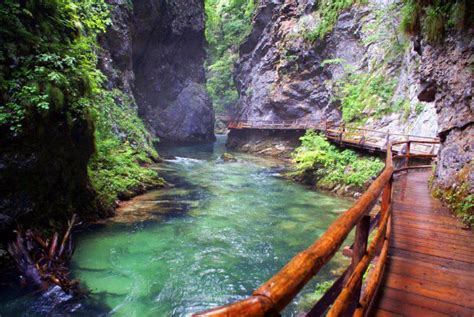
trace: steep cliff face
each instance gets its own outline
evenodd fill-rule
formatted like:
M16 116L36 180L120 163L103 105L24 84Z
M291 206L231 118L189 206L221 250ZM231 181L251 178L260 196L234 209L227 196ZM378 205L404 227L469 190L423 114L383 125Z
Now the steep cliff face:
M96 205L95 194L89 182L87 171L87 163L94 150L93 135L93 128L91 122L86 120L77 120L71 128L68 123L67 116L57 113L50 116L47 120L55 125L45 125L39 120L25 131L21 138L16 137L12 138L2 131L2 137L0 143L1 152L0 161L0 232L12 225L17 221L21 223L34 223L47 226L48 218L54 219L52 223L65 221L74 212L80 211L82 219L95 218L100 215ZM28 217L34 213L36 217Z
M421 39L405 37L400 31L400 10L402 4L398 2L372 1L365 5L353 5L340 12L332 28L324 37L308 39L311 31L321 24L321 15L316 11L317 3L311 0L297 1L293 0L271 1L262 0L254 18L252 32L240 48L240 56L235 72L235 77L240 96L237 118L245 120L330 120L336 122L345 122L388 131L427 136L441 136L442 144L436 176L443 185L452 181L454 174L472 161L472 122L473 118L472 91L472 30L454 37L450 35L444 43L431 46ZM229 145L245 150L262 151L279 143L283 145L291 144L299 136L298 132L291 135L274 132L272 142L265 142L268 133L235 131L230 132Z
M438 163L435 174L437 185L442 188L448 188L452 186L457 186L463 181L469 184L471 194L474 194L474 103L473 99L474 83L473 67L474 59L474 29L471 29L462 34L447 36L442 44L432 46L426 43L421 44L421 58L422 80L419 98L433 100L436 106L439 126L438 133L442 143L439 154Z
M136 177L112 186L112 174L120 182L120 170L110 158L112 156L130 171L139 169L144 157L157 158L150 146L150 138L136 114L138 107L154 133L165 139L181 141L209 140L213 138L214 117L212 108L204 88L204 12L202 1L148 1L109 0L107 5L102 1L82 3L78 7L65 2L56 3L30 2L18 6L12 1L3 3L0 17L3 26L0 36L6 44L1 50L0 136L0 231L11 227L17 221L26 225L32 224L44 227L65 222L73 212L79 213L82 219L92 219L109 214L116 194L116 185L124 186L125 193L135 190L126 184L136 183L138 189L156 185L155 178L140 170ZM97 53L98 67L105 76L105 82L100 86L93 60ZM87 36L89 40L73 50L71 46ZM112 19L106 33L102 33L108 16ZM35 70L33 79L24 75ZM100 50L94 47L96 34ZM3 89L10 86L21 92ZM72 7L82 13L77 15ZM104 203L104 191L108 202ZM87 17L79 21L78 16Z
M204 4L202 0L184 1L185 0L166 1L134 0L133 67L135 75L135 96L139 106L140 113L145 120L147 124L156 135L166 140L183 141L201 141L213 139L214 117L212 106L209 98L205 90L205 74L203 65L205 57L204 16Z
M212 105L205 89L204 61L205 57L204 18L204 5L202 0L190 2L181 0L165 1L135 0L132 7L127 0L113 0L112 5L112 23L107 32L100 39L101 46L105 49L101 54L100 67L107 76L108 88L119 88L133 97L138 105L139 113L152 133L165 140L190 142L213 140L214 116Z

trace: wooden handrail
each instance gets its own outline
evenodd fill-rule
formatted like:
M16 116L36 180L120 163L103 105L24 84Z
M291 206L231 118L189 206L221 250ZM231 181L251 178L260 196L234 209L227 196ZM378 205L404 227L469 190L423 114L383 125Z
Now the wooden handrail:
M407 165L409 159L418 156L409 152L411 147L407 146L407 154L394 156L392 152L392 147L397 144L425 143L430 141L411 141L388 143L385 168L354 205L336 219L322 236L309 247L295 256L276 274L244 300L195 314L195 316L277 316L294 298L306 284L334 255L352 230L357 227L354 245L353 259L351 265L346 272L342 289L339 289L327 316L340 316L348 313L363 317L369 309L382 275L387 256L390 236L390 225L392 202L392 182L395 171L393 159L404 158ZM374 238L367 248L367 241L370 229L368 215L378 200L383 191L380 212L378 230ZM366 283L365 293L361 295L361 288L363 276L378 251L380 251L377 262ZM325 300L326 310L330 304L326 295ZM426 158L429 156L421 155L420 157ZM335 292L335 288L331 288L331 292ZM341 283L340 278L336 283Z
M336 128L338 127L327 123L333 123L324 120L318 119L314 119L310 120L304 119L306 120L283 120L279 121L265 120L231 120L228 124L228 128L234 129L245 128L247 123L252 125L249 125L253 128L270 128L274 127L275 128L287 126L293 128L306 129L310 128L314 128L323 131L329 131L328 127L332 126ZM401 137L410 138L424 139L433 141L434 143L439 142L438 138L423 136L389 132L391 131L382 131L368 128L364 128L353 126L348 125L344 127L347 130L353 130L366 132L370 132L383 135L397 136ZM418 141L423 141L421 140L415 140Z

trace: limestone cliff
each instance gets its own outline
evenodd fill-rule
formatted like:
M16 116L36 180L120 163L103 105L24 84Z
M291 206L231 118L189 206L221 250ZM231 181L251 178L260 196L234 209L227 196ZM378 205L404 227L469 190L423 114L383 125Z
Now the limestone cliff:
M472 123L473 119L472 92L472 72L469 65L472 61L473 43L470 31L457 36L457 40L448 35L445 43L433 47L418 38L409 38L400 33L400 10L402 3L395 1L370 1L364 5L353 5L340 12L331 31L321 38L308 39L308 35L322 20L315 11L316 2L312 0L284 0L278 1L262 0L254 18L252 32L240 47L240 57L235 69L235 78L240 95L236 117L245 120L330 120L336 122L342 121L392 132L429 136L440 136L442 143L440 159L436 175L441 182L449 180L453 173L472 161ZM288 133L239 131L230 132L229 145L240 149L264 152L277 145L281 146L281 152L288 151L301 132ZM367 95L355 101L361 108L347 109L344 99L353 98L355 90L360 90ZM265 143L270 133L272 140Z
M196 0L191 3L182 0L168 1L135 0L132 7L126 0L112 0L112 24L100 41L104 50L101 61L101 68L107 74L109 86L120 88L133 95L137 103L140 114L153 134L165 140L174 141L205 141L213 139L214 115L211 103L205 89L205 75L203 66L205 57L204 18L203 0Z
M135 77L135 94L141 115L154 133L163 139L179 141L200 141L213 139L214 116L210 100L205 90L205 74L203 65L205 60L204 15L203 0L184 1L186 0L165 1L134 0L133 66Z

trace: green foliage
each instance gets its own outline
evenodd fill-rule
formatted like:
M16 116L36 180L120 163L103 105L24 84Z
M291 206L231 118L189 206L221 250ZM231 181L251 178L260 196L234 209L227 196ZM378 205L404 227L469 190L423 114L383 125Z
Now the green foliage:
M412 35L421 32L429 42L440 42L446 31L453 30L459 31L465 29L467 25L472 25L473 21L471 17L474 10L474 6L472 1L462 0L405 0L402 11L401 29L406 33Z
M251 20L255 7L255 0L205 0L206 22L206 38L208 42L208 58L206 63L207 75L207 90L212 100L216 113L223 113L231 109L238 99L238 94L233 79L233 74L234 64L238 56L237 51L240 44L250 31L251 27Z
M420 10L418 5L415 0L406 0L401 10L402 16L400 27L402 31L408 34L413 35L418 31L419 27L419 16Z
M354 0L323 0L319 2L318 7L316 13L319 22L315 29L312 30L303 34L304 39L308 41L313 42L319 39L323 39L325 35L331 32L336 22L339 15L343 10L348 8L355 3L360 2L360 3L365 2L364 0L360 1Z
M97 35L105 31L110 22L108 6L104 0L28 0L24 1L4 0L0 5L0 20L2 25L0 36L3 45L0 51L0 128L7 131L14 138L22 138L28 128L32 134L60 121L66 122L70 129L76 121L94 119L96 152L89 163L89 172L92 183L99 196L100 200L105 207L111 207L118 195L158 181L156 173L140 165L150 163L157 155L151 145L149 136L137 115L132 101L119 91L106 91L102 86L104 76L97 68Z
M456 176L455 182L449 188L444 188L437 186L432 186L433 190L433 195L447 204L447 205L461 220L472 228L474 225L474 194L470 193L471 186L469 182L468 176L474 167L474 163L472 162L464 167Z
M333 59L328 59L324 60L321 62L321 66L323 66L323 67L327 65L341 64L344 63L345 60L341 58L337 58Z
M96 151L89 164L89 176L102 204L107 207L111 207L120 195L126 195L138 189L162 183L156 172L145 167L149 164L158 159L158 155L151 145L150 137L142 122L138 117L133 100L119 90L102 91L96 103L92 105L96 126L95 136L96 140Z
M434 6L428 6L425 10L425 16L423 21L422 30L428 40L432 42L439 42L442 38L445 25L445 15L444 11L442 7L433 5Z
M295 150L293 157L296 164L296 171L293 173L298 176L310 177L319 186L327 188L332 188L338 185L351 185L357 188L363 188L371 178L377 176L379 172L383 169L384 163L379 159L362 157L353 151L349 150L340 150L326 140L325 137L319 135L313 131L309 130L301 139L302 145Z
M425 107L423 104L418 102L415 106L415 113L418 115L422 113L424 111Z
M0 51L0 127L7 127L13 135L20 135L26 121L36 117L46 117L55 113L70 115L74 117L85 115L86 111L80 98L89 98L99 90L102 76L96 68L95 41L96 35L104 30L109 22L107 6L102 0L75 1L67 0L22 1L6 0L0 4L0 12L2 47Z
M396 80L388 80L385 76L376 73L372 74L365 73L359 74L354 73L348 75L346 79L341 82L337 92L337 96L340 100L343 119L346 123L360 121L365 110L370 110L374 112L372 116L377 116L391 111L391 100L397 83Z

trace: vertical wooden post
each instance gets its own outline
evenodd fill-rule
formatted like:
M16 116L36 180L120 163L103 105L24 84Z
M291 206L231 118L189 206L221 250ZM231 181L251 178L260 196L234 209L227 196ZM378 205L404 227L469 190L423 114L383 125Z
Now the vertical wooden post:
M382 197L381 208L381 212L383 213L387 211L390 205L392 197L391 196L392 188L393 178L392 176L385 186L383 192ZM381 214L381 219L383 216L383 214Z
M351 275L357 265L365 254L367 249L368 239L370 227L370 216L365 214L359 222L356 227L354 242L353 253L350 269L347 278ZM352 302L351 306L347 310L343 316L352 316L359 302L360 295L361 291L362 281L361 280L354 292L354 296L351 302Z
M389 211L392 199L392 193L393 175L386 184L383 190L382 197L380 213L380 215L379 219L383 219L385 214ZM377 246L377 250L380 250L383 244L384 240L382 239L380 244L378 245ZM378 252L380 251L375 251Z
M342 146L343 133L344 135L345 129L345 124L343 122L342 126L342 129L340 133L339 140L339 141Z
M389 144L390 140L390 132L389 130L386 136L386 142L384 147L388 152L388 147L390 143Z
M408 167L409 163L409 159L411 147L411 143L409 140L408 143L406 145L406 154L407 156L405 162L405 167Z

